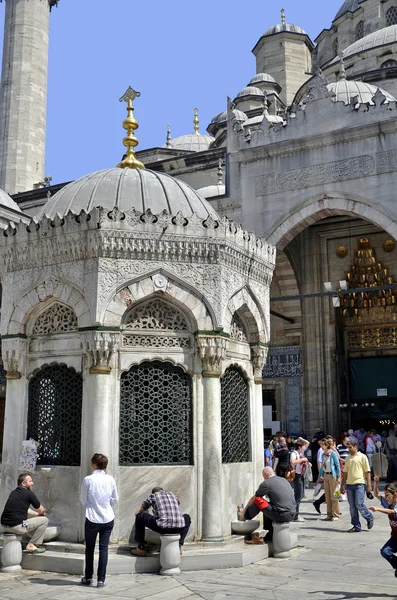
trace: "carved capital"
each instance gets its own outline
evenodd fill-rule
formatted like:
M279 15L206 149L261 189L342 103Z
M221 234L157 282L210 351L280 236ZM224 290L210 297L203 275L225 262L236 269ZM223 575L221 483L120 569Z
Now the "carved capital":
M254 376L254 380L256 384L262 384L262 376L263 368L265 364L267 358L268 352L268 348L264 346L257 344L253 344L255 345L251 345L251 359L253 367Z
M220 373L221 361L226 357L227 338L217 335L199 335L196 340L198 352L201 359L203 371L202 373L203 377L220 377Z
M20 379L25 372L27 345L27 340L24 338L2 338L2 357L4 368L7 372L6 377L8 380L13 379Z
M116 332L92 331L82 333L82 345L89 367L90 374L110 374L112 358L118 347L120 334Z

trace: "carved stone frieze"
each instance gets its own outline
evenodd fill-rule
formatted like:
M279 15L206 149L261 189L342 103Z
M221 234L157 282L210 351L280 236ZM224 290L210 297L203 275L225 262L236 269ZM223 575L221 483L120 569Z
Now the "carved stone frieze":
M202 373L204 377L220 377L221 362L226 356L227 345L228 343L227 338L217 335L198 335L196 339L198 353L201 359L203 371Z
M260 345L256 344L251 346L251 358L253 367L255 383L262 384L262 378L263 368L267 358L268 352L268 348Z
M2 357L4 368L7 372L6 379L20 379L25 373L27 346L27 340L23 338L2 338Z
M119 344L120 334L116 332L97 331L82 332L82 347L88 363L90 372L92 374L109 374L111 371L111 366L112 358L118 348Z

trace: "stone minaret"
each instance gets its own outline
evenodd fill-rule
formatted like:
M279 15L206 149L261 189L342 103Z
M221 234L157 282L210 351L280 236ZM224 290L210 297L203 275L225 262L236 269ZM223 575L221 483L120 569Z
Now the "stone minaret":
M0 188L11 194L28 190L43 181L45 164L46 116L48 61L49 15L52 7L58 4L58 0L6 0L6 10L1 85L0 90Z

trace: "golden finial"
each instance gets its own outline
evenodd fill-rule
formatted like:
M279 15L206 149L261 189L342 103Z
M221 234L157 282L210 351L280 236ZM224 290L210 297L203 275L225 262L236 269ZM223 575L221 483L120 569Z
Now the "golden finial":
M283 7L281 10L281 23L284 24L285 24L286 20L285 19L285 11Z
M198 114L198 110L196 107L194 110L194 117L193 121L194 125L194 133L197 135L199 135L199 123Z
M120 98L120 102L127 102L127 111L128 115L123 124L123 128L127 131L127 135L123 140L123 144L127 149L126 154L122 161L118 164L118 168L136 168L145 169L144 165L136 159L134 148L138 145L139 141L135 136L134 132L140 126L134 117L134 110L132 102L136 98L140 96L140 92L136 91L130 86L122 97Z

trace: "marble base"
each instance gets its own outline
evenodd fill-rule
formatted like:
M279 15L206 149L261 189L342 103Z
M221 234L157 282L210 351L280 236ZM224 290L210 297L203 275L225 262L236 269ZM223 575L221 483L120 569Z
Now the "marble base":
M21 544L22 536L13 534L4 533L3 540L3 546L1 556L1 564L2 562L1 572L6 573L13 573L21 571L22 553L22 546Z

